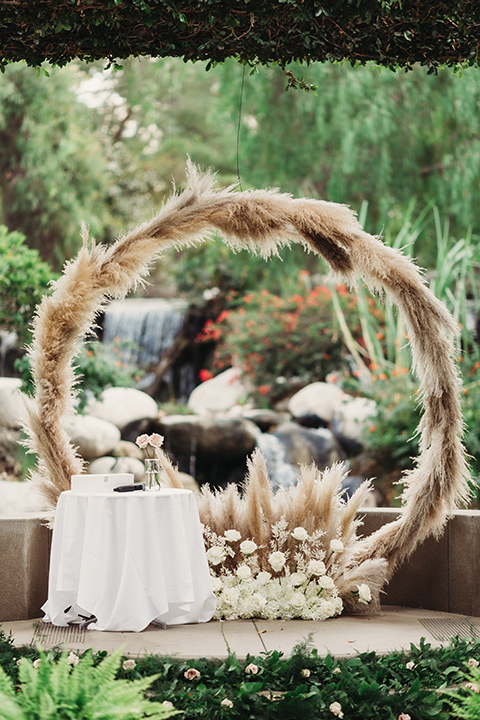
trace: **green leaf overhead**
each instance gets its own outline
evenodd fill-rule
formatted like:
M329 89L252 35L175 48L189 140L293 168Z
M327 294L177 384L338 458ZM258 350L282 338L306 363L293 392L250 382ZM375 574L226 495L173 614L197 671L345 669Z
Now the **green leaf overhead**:
M254 64L326 61L347 61L355 65L373 61L390 69L409 68L418 62L434 73L439 65L459 68L479 64L480 4L475 0L463 0L459 2L412 0L263 0L29 0L4 0L0 5L0 68L10 61L24 60L30 65L37 66L46 61L62 66L75 58L91 61L104 58L113 63L129 56L180 57L191 61L204 60L217 63L231 57Z

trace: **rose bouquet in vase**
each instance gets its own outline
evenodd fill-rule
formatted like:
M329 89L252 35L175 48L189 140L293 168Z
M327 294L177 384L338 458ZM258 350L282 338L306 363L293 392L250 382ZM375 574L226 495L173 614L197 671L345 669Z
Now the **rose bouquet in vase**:
M162 463L161 459L162 451L159 449L163 446L164 438L160 434L154 433L150 435L144 434L137 437L135 442L145 453L145 459L144 463L145 469L145 488L149 491L155 491L161 489Z

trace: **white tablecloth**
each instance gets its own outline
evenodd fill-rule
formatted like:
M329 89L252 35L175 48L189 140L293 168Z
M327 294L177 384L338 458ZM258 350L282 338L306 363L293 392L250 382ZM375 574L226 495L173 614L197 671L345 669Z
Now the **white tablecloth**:
M153 621L169 624L205 622L212 618L216 602L212 588L195 498L191 491L171 489L155 492L112 493L90 495L62 492L58 502L52 542L48 599L42 609L45 613L45 621L61 626L67 625L66 609L75 604L97 618L91 629L117 631L141 631Z

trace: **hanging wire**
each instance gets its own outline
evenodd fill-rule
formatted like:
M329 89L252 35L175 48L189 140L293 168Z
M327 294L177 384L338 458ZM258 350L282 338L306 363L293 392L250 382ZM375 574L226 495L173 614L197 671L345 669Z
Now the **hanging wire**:
M242 112L245 77L246 65L244 62L243 66L241 86L239 102L238 111L237 135L236 142L236 165L237 177L240 190L243 190L240 174L239 156L240 152L240 135Z
M173 85L174 87L173 76L173 60L174 59L170 58L169 65L169 73L170 89L169 87L170 103L169 123L170 127L169 129L170 141L170 154L171 176L174 181L174 174L174 118L173 114L174 104L174 92Z

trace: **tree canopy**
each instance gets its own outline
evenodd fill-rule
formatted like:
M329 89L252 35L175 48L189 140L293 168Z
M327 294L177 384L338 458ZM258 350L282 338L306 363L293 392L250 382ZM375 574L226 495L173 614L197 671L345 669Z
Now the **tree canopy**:
M181 57L185 60L206 60L216 64L232 57L244 62L265 64L278 63L283 66L291 62L340 61L362 64L372 61L392 69L409 68L418 63L435 72L438 66L461 67L479 65L480 5L477 0L461 0L455 3L445 0L309 0L9 0L0 4L0 68L12 61L24 60L30 65L38 66L45 61L62 66L76 58L90 61L105 58L113 63L128 56Z

